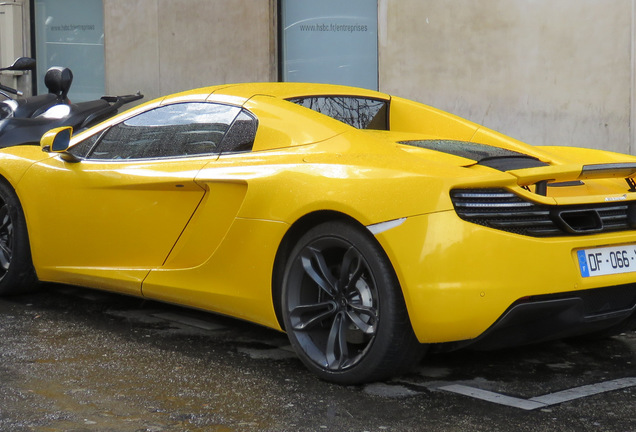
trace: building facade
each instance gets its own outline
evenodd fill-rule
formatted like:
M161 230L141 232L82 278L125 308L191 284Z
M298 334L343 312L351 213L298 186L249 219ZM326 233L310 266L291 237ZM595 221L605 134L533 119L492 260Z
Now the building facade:
M33 76L0 76L2 83L12 82L28 90L40 82L46 68L61 60L75 72L72 96L76 101L102 93L121 94L141 90L149 99L180 90L231 82L297 80L335 82L377 89L441 108L534 145L573 145L636 154L636 0L348 0L132 0L0 0L0 58L3 64L17 55L33 55L38 61L38 73Z

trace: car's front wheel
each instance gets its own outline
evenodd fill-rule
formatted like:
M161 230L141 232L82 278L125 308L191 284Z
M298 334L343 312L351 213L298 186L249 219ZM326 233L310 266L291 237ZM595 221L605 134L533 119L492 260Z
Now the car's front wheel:
M384 379L408 371L421 357L424 348L416 339L411 326L397 278L385 253L369 232L343 220L317 225L300 238L289 257L285 268L282 291L282 310L285 327L292 345L303 363L323 379L344 384L354 384Z
M37 282L33 268L26 224L22 208L14 191L5 183L0 180L0 295L16 294L25 292L34 288Z

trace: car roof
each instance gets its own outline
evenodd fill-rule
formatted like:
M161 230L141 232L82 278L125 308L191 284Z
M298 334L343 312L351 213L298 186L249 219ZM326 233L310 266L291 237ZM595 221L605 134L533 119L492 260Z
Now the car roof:
M227 84L200 88L167 96L165 99L173 101L176 99L207 99L206 95L211 97L211 99L216 99L220 96L230 96L236 102L244 102L257 95L264 95L282 99L286 99L315 96L348 96L377 99L390 100L390 96L384 93L371 90L348 86L328 84L304 83L295 83L263 82L259 83Z

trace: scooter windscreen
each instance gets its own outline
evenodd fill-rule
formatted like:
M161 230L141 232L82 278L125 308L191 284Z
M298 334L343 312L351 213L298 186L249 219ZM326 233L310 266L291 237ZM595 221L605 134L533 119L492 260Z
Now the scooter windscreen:
M0 120L6 118L11 117L15 114L14 113L18 106L17 102L16 102L12 100L8 100L0 102Z

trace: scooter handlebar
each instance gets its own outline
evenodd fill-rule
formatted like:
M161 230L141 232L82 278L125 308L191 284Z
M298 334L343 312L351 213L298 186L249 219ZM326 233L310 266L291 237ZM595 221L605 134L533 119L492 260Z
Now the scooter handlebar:
M23 93L17 90L10 87L5 86L1 84L0 85L0 91L2 91L20 96L24 95L23 94Z

